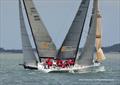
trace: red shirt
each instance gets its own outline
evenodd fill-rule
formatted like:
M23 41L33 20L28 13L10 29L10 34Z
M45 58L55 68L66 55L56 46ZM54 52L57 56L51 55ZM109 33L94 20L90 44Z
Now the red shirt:
M57 65L61 67L63 63L62 60L57 60Z

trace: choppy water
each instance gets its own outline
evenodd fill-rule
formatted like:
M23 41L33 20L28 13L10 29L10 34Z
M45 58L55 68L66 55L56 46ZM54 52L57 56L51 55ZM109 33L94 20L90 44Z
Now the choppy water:
M28 70L22 69L24 68L18 65L18 64L22 63L22 54L2 54L4 53L0 54L0 85L120 85L120 54L116 53L114 53L106 54L107 59L106 60L103 64L105 67L106 71L102 72L96 72L82 73L73 73L75 74L69 73L42 73L39 71Z

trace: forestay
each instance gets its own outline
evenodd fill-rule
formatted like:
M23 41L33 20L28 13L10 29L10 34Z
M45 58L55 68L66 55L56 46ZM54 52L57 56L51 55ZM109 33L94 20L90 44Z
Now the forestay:
M76 56L78 51L80 41L84 25L88 9L90 1L91 0L82 0L81 4L74 19L72 24L66 36L60 49L58 53L57 59L58 58L59 59L65 59L74 58L74 60Z
M36 67L37 66L37 62L38 62L32 49L32 47L28 36L24 21L23 16L22 8L20 0L19 1L19 9L20 23L21 37L22 41L22 45L24 58L24 65L30 67Z
M26 12L29 24L32 31L33 36L37 51L40 58L51 57L55 57L56 55L56 48L48 32L41 19L36 9L32 0L23 0L24 5Z

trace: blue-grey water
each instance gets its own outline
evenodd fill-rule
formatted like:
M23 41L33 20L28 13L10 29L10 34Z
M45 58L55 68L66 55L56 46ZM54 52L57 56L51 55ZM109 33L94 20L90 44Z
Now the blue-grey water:
M106 59L104 63L103 64L105 67L106 71L102 72L97 72L79 73L43 73L39 71L28 70L22 69L24 68L18 65L19 64L23 62L22 59L23 58L22 54L15 54L1 53L0 56L0 85L120 85L120 53L112 53L106 54Z

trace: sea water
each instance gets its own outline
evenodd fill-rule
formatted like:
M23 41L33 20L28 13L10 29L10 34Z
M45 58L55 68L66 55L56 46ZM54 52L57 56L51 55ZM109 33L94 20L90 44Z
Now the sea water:
M1 53L0 56L0 85L120 85L120 53L108 53L104 55L106 55L106 59L102 65L105 66L105 71L98 72L92 71L93 72L79 73L43 73L39 71L31 70L26 70L22 67L18 65L23 62L23 58L22 54L15 53L17 54L9 53Z

